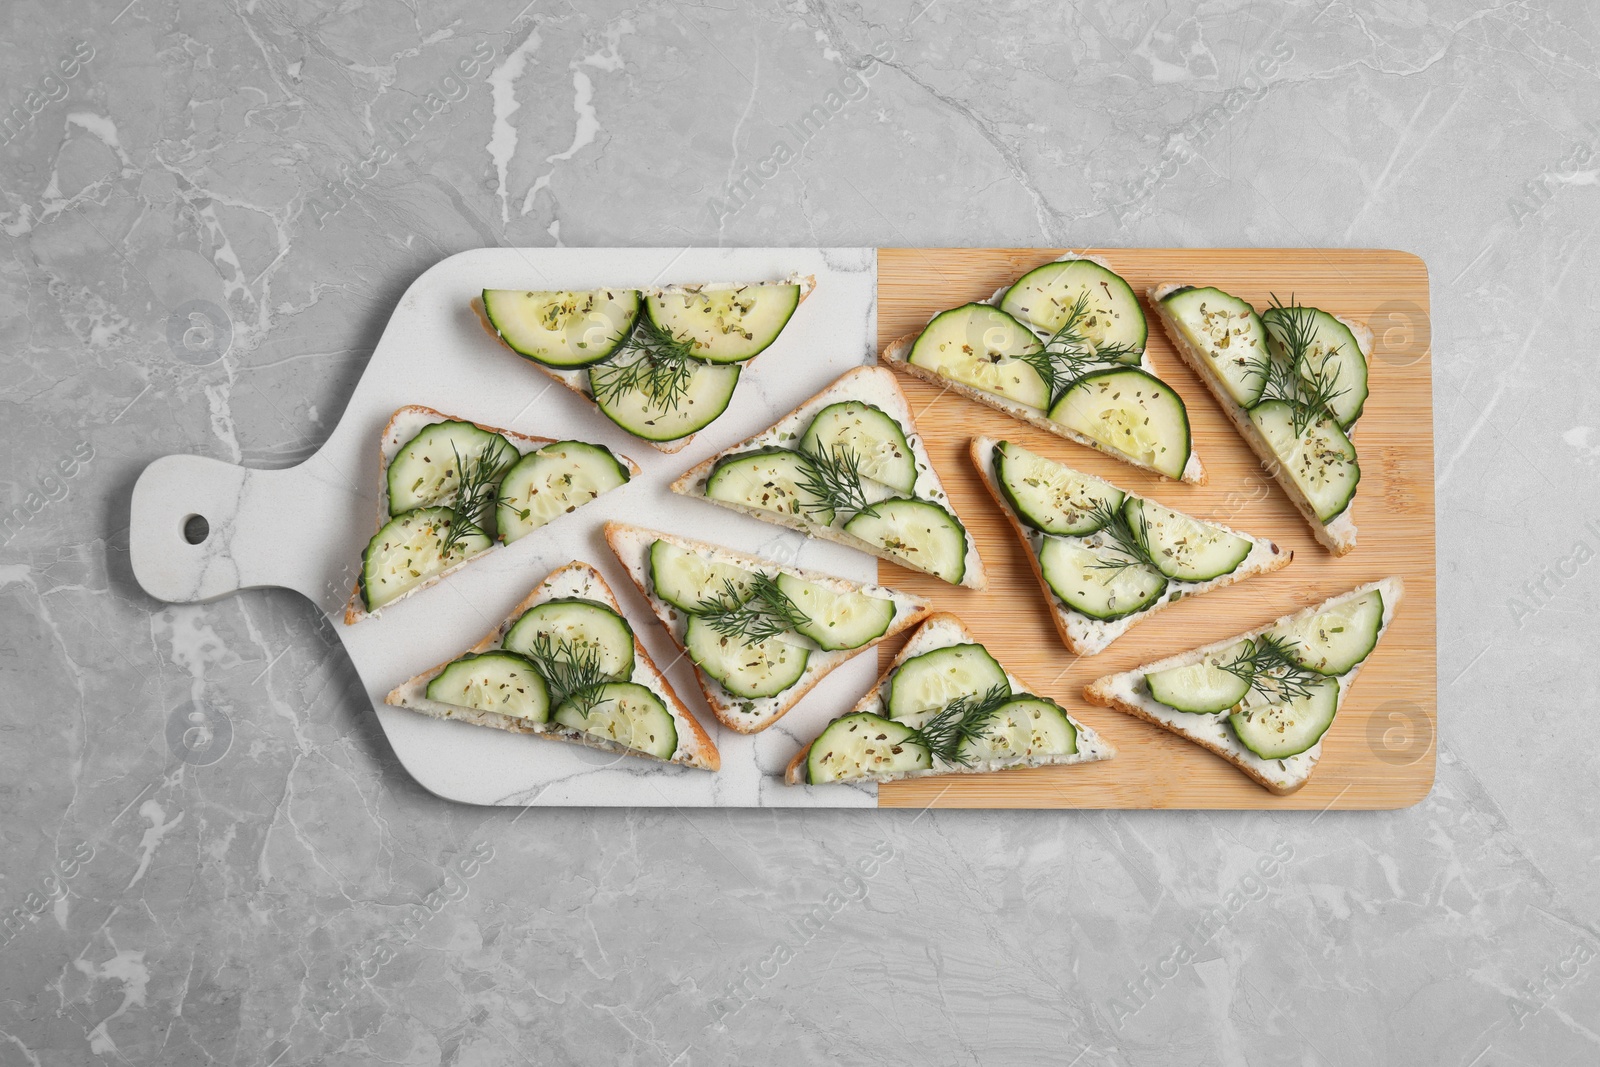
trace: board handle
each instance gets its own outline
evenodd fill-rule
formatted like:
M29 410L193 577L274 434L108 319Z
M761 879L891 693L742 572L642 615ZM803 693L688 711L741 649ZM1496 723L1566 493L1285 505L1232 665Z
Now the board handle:
M249 588L282 587L297 590L331 612L349 596L356 568L328 573L329 562L347 554L329 550L330 539L349 539L348 523L338 518L354 514L351 498L358 495L334 475L332 465L317 456L297 467L279 470L249 469L202 456L170 455L149 463L134 486L130 519L130 557L135 578L149 595L171 603L205 602Z

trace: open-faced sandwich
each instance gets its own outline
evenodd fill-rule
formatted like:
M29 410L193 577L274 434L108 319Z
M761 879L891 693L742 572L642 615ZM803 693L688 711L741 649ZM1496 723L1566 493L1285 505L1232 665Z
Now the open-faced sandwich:
M834 720L787 766L786 781L793 785L867 780L879 782L935 774L984 773L1015 768L1097 761L1114 757L1115 748L1052 701L1029 692L1024 684L1004 670L953 614L935 613L912 636L876 685L846 714Z
M982 590L986 580L974 541L956 516L913 423L910 408L892 373L880 367L862 367L850 370L770 428L702 462L671 485L674 492L703 499L812 536L834 541L960 586Z
M453 418L423 406L408 406L395 411L380 441L380 483L378 528L363 552L361 573L344 615L347 625L378 614L386 606L430 586L470 560L494 548L518 540L547 523L628 482L640 470L631 460L597 444L534 437Z
M1365 325L1317 308L1276 301L1261 315L1247 302L1214 288L1164 283L1148 293L1175 348L1206 384L1235 426L1310 525L1316 538L1337 556L1354 549L1358 535L1352 507L1361 472L1351 434L1366 401L1372 334Z
M487 327L505 344L566 387L588 398L616 425L667 453L685 448L694 434L722 414L733 396L743 365L772 345L816 283L812 276L794 276L776 283L717 283L638 290L617 288L586 291L483 290L480 307Z
M606 524L605 538L674 641L684 650L694 666L708 705L723 724L744 734L764 730L791 709L820 679L849 659L915 624L931 610L928 602L916 596L780 564L704 542L617 523Z
M1080 655L1095 655L1136 624L1171 603L1286 566L1294 555L1271 541L1186 515L1026 450L1014 443L978 436L971 442L971 457L986 486L1027 548L1030 564L1048 600L1053 621L1067 649Z
M1156 376L1146 352L1147 325L1138 298L1129 284L1098 259L1070 256L1035 268L984 302L971 302L935 315L922 330L891 342L880 355L884 362L1053 433L1166 477L1193 483L1204 482L1204 470L1194 450L1186 407L1177 392Z
M385 703L434 717L582 744L593 748L713 770L721 766L715 745L677 695L635 635L603 577L590 564L574 561L549 574L497 628L459 657L413 677L388 694Z
M1321 756L1321 743L1363 665L1389 626L1403 594L1403 582L1397 577L1370 583L1253 631L1092 682L1084 691L1087 699L1154 723L1223 757L1270 791L1284 796L1305 785Z

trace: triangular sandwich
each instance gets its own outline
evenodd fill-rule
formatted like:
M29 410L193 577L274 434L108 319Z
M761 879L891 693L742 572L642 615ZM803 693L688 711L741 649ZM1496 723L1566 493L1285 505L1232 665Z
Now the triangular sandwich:
M721 723L744 734L764 730L791 709L820 679L849 659L912 626L931 610L928 602L916 596L780 564L713 544L617 523L605 525L606 540L675 642L683 649L693 665L708 704Z

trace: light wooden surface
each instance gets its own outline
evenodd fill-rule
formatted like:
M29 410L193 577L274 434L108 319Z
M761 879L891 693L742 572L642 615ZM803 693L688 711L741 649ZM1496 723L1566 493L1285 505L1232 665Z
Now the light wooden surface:
M1433 439L1426 266L1411 254L1384 250L1235 249L1095 250L1140 293L1161 282L1212 284L1265 308L1271 293L1366 322L1377 336L1366 409L1353 435L1363 472L1353 512L1359 528L1358 548L1339 560L1317 544L1303 520L1263 470L1200 382L1177 357L1149 308L1149 351L1157 373L1181 392L1208 483L1190 486L1146 473L903 374L898 377L956 511L976 539L990 578L987 591L962 590L889 564L880 564L880 582L933 598L938 607L958 614L1009 670L1111 740L1120 751L1116 759L1088 765L921 779L881 786L879 806L1173 808L1384 809L1414 805L1431 789L1435 768L1436 642ZM966 453L969 439L979 432L1003 438L1181 510L1275 540L1296 553L1288 568L1173 605L1136 626L1099 655L1079 659L1066 651L1052 625L1020 543L982 487ZM1092 679L1246 630L1367 581L1398 574L1406 581L1406 597L1392 626L1365 666L1323 743L1323 755L1308 785L1289 797L1275 797L1216 756L1148 723L1084 702L1081 689ZM1065 249L881 249L879 255L879 345L919 328L936 312L989 294ZM886 665L898 643L880 652Z

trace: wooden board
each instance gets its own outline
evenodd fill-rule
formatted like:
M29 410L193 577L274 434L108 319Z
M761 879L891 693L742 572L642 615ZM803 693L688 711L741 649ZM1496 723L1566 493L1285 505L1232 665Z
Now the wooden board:
M927 596L959 616L1013 673L1107 736L1120 749L1116 759L1088 765L918 779L881 786L879 806L1005 807L1388 809L1413 805L1427 794L1434 779L1437 694L1433 443L1428 279L1423 261L1398 251L1281 249L1189 250L1074 249L1103 258L1141 294L1163 281L1214 285L1264 308L1273 294L1365 321L1376 335L1367 407L1353 435L1363 470L1354 510L1360 538L1356 551L1338 560L1315 542L1306 524L1253 456L1202 383L1176 355L1151 311L1149 349L1157 373L1183 395L1208 479L1202 486L1179 484L1139 470L906 375L899 376L936 467L963 522L976 538L991 581L986 592L964 591L885 563L879 581ZM1097 656L1076 658L1060 643L1020 543L984 490L967 454L968 440L979 433L1003 438L1181 510L1275 540L1296 553L1288 568L1174 605L1137 626ZM1219 758L1151 724L1084 702L1081 689L1094 678L1235 634L1365 582L1391 575L1404 577L1407 593L1389 633L1368 661L1323 743L1323 756L1307 786L1289 797L1275 797ZM933 313L991 293L1067 249L881 249L878 261L878 346L921 327ZM881 653L886 665L899 644Z

